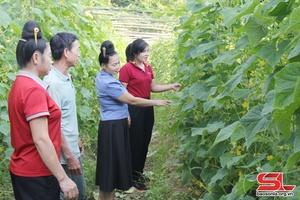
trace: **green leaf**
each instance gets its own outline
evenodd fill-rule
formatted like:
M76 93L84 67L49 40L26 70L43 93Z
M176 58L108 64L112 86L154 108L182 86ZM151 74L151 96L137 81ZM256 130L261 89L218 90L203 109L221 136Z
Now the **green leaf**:
M202 170L200 175L204 183L209 184L212 177L216 174L217 170L215 168L211 167L209 168L205 168Z
M264 22L253 16L251 16L248 20L245 26L245 30L246 30L249 41L251 46L256 46L262 38L266 36L268 32L268 25Z
M228 141L224 141L219 143L215 146L215 147L209 150L210 156L210 157L218 159L221 156L226 152L230 150L232 147L231 143Z
M9 135L10 131L10 127L8 123L9 122L7 122L3 120L1 120L0 123L0 132L5 135Z
M196 99L199 99L203 101L208 100L208 98L212 95L214 95L217 89L218 88L214 87L210 88L206 86L207 85L201 82L196 82L190 87L189 91L190 95L194 95L195 100Z
M36 14L38 16L44 21L44 12L40 9L36 8L32 8L32 12Z
M215 176L212 177L210 182L209 185L211 185L215 184L218 180L222 179L226 176L228 175L228 169L224 168L222 168L218 170Z
M274 122L276 126L283 135L286 141L290 136L290 132L291 118L295 111L295 110L299 108L300 104L300 77L299 79L300 71L300 63L290 63L279 72L275 76L275 99L274 108L276 109L274 113Z
M222 129L224 127L225 123L221 121L212 121L214 122L209 122L207 125L207 130L211 133L212 133L218 130L218 129Z
M85 120L85 119L89 119L91 117L92 109L91 107L85 106L80 106L79 109L79 115L81 118Z
M294 152L296 152L300 151L300 128L299 124L300 125L299 123L300 119L300 115L299 110L295 111L297 112L296 117L296 125L297 127L295 135L294 146Z
M261 58L266 60L268 64L272 66L273 67L275 67L280 60L281 56L283 55L286 50L287 45L288 47L289 41L284 41L278 44L274 43L270 43L263 46L257 54L257 56L261 57Z
M12 20L9 16L4 10L0 9L0 17L1 15L0 20L0 24L2 24L5 29L9 26L8 25L12 22Z
M294 103L292 103L284 109L282 110L276 109L273 116L274 118L274 123L278 130L282 133L284 138L287 141L289 139L291 135L290 131L291 125L291 118L294 113L294 112L299 106L298 104Z
M208 132L206 128L192 128L191 131L192 132L191 136L195 136L200 135L200 136Z
M274 70L269 76L266 82L265 83L264 87L262 91L262 95L264 96L265 94L271 90L273 90L275 88L275 84L274 75L284 67L280 66L278 68L277 66Z
M239 140L240 140L240 139L245 137L245 130L241 124L239 123L236 128L236 129L233 133L231 137L231 142L235 142Z
M300 63L293 63L289 64L280 71L275 75L275 93L276 91L274 107L277 109L284 109L289 105L293 103L295 103L300 104L299 97L300 99Z
M249 110L247 114L241 118L241 123L245 129L246 131L246 144L248 149L252 143L256 141L256 139L255 137L257 133L267 130L271 122L271 114L264 115L263 116L262 111L264 107L263 105L258 105Z
M228 89L228 91L231 91L236 88L236 87L241 81L242 77L242 73L237 73L234 77L229 80L225 85Z
M223 42L217 41L212 41L214 42L210 42L198 45L194 50L190 52L190 54L193 59L199 56L207 54L211 49L221 44L223 44Z
M272 158L269 162L270 166L276 166L274 167L278 166L278 163L280 159L281 161L282 157L281 155L274 155L276 156Z
M265 159L266 155L264 152L261 156L253 160L252 159L248 159L252 162L250 163L249 164L244 166L239 166L242 168L246 168L247 169L255 165L264 159Z
M246 194L255 184L256 186L256 181L254 181L252 182L247 179L245 175L241 176L235 186L235 192L238 194L243 195L241 194Z
M224 153L226 154L221 155L220 160L220 162L223 169L226 165L228 167L226 168L230 168L233 165L237 163L243 158L247 155L236 156L232 154L228 153Z
M88 100L92 98L92 94L89 89L85 88L87 87L82 87L80 91L84 98Z
M300 42L299 40L296 46L295 46L293 50L291 50L288 56L288 60L289 59L293 58L299 55L300 51Z
M184 164L182 171L182 177L181 182L184 184L186 184L191 181L192 177L191 173L187 165L188 164Z
M277 16L277 20L280 21L289 14L290 14L291 10L292 10L291 7L295 0L288 0L290 1L282 0L275 0L271 1L266 5L264 10L263 13L264 14L268 11L266 10L270 10L268 14L268 15L273 16Z
M228 65L232 65L232 64L237 61L235 60L240 57L241 57L242 53L241 51L240 51L231 50L227 51L223 53L218 54L217 58L213 60L213 68L215 68L218 64L223 63Z
M297 161L298 163L298 161L300 158L300 151L299 151L295 153L290 156L289 157L286 164L283 169L283 173L287 173L290 169L290 168L294 166Z
M205 148L207 147L202 146L201 145L197 151L197 155L196 153L197 158L205 158L205 157L208 153L207 149Z
M246 2L242 7L238 8L226 8L221 10L220 12L222 15L223 16L225 25L230 26L237 20L238 20L243 16L248 14L252 14L257 5L261 4L260 3L260 0L254 0L252 1L246 1Z
M20 35L22 34L22 27L19 27L21 26L13 21L10 23L10 25L15 33L15 34Z
M59 23L59 21L57 17L48 9L44 11L46 12L45 13L52 19L57 23Z
M10 80L14 81L16 79L16 75L14 73L10 72L8 74L7 72L7 76Z
M210 148L210 149L214 147L214 146L220 142L221 142L227 139L235 132L236 128L239 124L238 120L237 122L235 122L227 126L220 131L217 136L213 144Z
M264 102L266 102L262 111L262 115L265 115L273 112L274 110L273 106L275 101L275 90L273 90L269 92L268 93L266 97L266 101Z
M285 31L287 31L287 32L296 30L300 29L300 25L299 21L300 15L300 7L295 7L297 8L294 8L289 16L288 27Z
M13 153L14 149L13 148L9 146L5 151L5 153L6 157L5 155L6 159L10 160L11 154Z
M197 102L197 100L198 99L194 98L189 102L184 104L182 108L182 111L186 111L191 109L194 108Z
M206 12L207 11L213 7L213 6L211 3L210 5L197 3L196 1L187 1L187 8L194 13Z
M242 73L252 65L252 64L255 60L257 56L255 55L251 55L253 56L250 56L244 64L242 64L240 68L235 68L237 69L236 70L238 69L238 73Z
M233 91L233 96L234 100L243 99L247 97L250 93L254 91L254 89L236 89L234 90Z

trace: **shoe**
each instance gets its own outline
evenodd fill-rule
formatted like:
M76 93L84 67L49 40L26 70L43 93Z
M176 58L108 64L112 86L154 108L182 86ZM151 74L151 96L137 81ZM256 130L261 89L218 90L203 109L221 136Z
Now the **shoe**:
M150 178L144 174L141 174L140 180L141 180L145 183L149 183L150 182Z
M138 190L140 192L146 192L148 189L149 188L145 185L146 184L141 181L138 181L134 180L132 184L132 186Z
M124 191L125 194L131 194L136 190L134 189L136 188L132 187L128 190Z

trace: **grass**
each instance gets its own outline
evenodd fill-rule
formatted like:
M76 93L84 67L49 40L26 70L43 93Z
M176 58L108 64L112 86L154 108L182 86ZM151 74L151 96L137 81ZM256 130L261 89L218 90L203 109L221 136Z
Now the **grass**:
M1 199L3 199L12 200L13 198L13 189L12 189L10 176L8 168L9 164L9 160L7 159L4 151L0 153L0 184L1 182L0 189L0 195Z

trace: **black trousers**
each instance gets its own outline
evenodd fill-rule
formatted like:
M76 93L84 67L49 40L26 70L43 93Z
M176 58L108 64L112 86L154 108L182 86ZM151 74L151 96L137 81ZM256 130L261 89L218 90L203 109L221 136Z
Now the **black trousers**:
M149 144L151 140L153 127L154 123L154 107L138 107L129 105L129 112L131 119L131 125L129 129L130 141L131 156L132 170L132 176L133 180L138 180L143 173L144 168L146 160L148 149Z
M14 175L14 174L10 172L12 184L14 192L15 199L18 200L59 200L60 191L60 187L58 182L56 178L52 175L51 176L33 177L25 177Z

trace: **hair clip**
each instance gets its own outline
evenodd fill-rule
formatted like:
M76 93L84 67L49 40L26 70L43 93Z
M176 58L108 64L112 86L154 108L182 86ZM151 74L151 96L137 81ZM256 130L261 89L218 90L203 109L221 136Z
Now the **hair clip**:
M35 29L34 27L34 37L36 45L37 45L37 35L39 31L40 30L36 27Z
M28 41L22 38L20 38L19 41L21 41L25 43Z
M106 54L106 48L104 47L102 48L103 52L103 55L105 58Z

